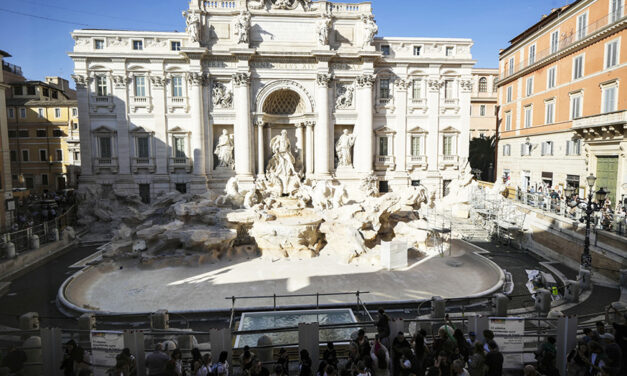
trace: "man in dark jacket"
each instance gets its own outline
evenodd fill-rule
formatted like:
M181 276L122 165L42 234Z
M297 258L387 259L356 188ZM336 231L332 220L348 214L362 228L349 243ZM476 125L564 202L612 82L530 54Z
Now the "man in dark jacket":
M495 341L491 340L487 342L490 352L486 355L486 359L485 363L488 367L488 371L485 376L502 376L503 363L504 359L502 354L499 350L497 345Z

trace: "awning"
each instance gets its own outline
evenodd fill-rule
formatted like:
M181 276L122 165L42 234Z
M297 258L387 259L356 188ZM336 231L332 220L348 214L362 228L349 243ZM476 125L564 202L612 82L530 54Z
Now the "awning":
M551 172L542 172L542 178L545 179L552 179L553 177L553 173Z

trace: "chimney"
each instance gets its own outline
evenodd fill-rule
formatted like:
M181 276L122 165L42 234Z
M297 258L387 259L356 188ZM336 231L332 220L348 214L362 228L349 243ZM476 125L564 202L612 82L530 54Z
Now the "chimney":
M53 84L63 91L65 91L69 89L69 84L68 80L62 78L57 76L46 76L45 79L47 83Z

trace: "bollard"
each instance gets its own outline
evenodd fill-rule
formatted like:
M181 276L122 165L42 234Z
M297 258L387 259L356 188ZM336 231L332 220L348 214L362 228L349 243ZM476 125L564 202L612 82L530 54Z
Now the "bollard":
M535 296L535 308L538 313L543 314L547 314L550 310L551 298L551 294L549 290L545 289L537 289Z
M54 242L59 241L60 237L59 236L59 230L57 228L53 228L51 231L51 237Z
M272 341L270 337L265 334L258 339L257 344L258 347L264 346L263 348L259 348L256 350L256 354L259 359L260 360L265 363L269 363L273 362L273 347L264 347L267 346L272 346Z
M79 332L79 345L84 347L89 345L91 340L90 331L95 330L96 328L96 316L92 313L83 313L78 319L78 327L81 332Z
M37 312L29 312L20 316L19 321L19 329L23 331L38 330L40 329L39 320L39 316Z
M39 236L37 235L32 235L30 239L31 249L38 249L40 246Z
M442 297L438 296L434 296L433 298L432 296L431 309L431 318L438 319L444 319L445 316L446 304L445 300Z
M11 242L7 242L6 244L5 242L5 254L6 258L10 259L16 257L15 244Z
M567 302L578 302L579 300L579 295L580 285L576 282L578 281L568 280L565 284L564 297Z
M167 310L159 310L151 314L150 318L151 322L151 328L154 329L169 329L169 315Z
M507 315L509 298L505 295L501 293L498 293L493 296L492 301L493 305L492 314L497 317L506 317Z
M621 269L620 272L620 286L624 288L627 288L627 269Z
M555 319L560 318L565 316L563 312L557 309L553 309L548 312L547 318L553 318Z
M591 287L591 271L587 269L582 268L581 267L579 271L578 278L579 282L581 291L589 290Z
M24 376L39 376L43 374L42 364L43 362L42 344L41 337L37 336L32 336L23 341L23 348L27 358L23 373Z

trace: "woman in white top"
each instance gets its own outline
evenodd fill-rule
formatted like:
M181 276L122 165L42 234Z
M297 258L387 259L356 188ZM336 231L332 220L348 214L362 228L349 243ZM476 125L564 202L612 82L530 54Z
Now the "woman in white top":
M371 347L370 356L373 362L372 365L372 372L377 376L389 376L389 369L390 361L389 352L383 344L376 339L375 342Z

